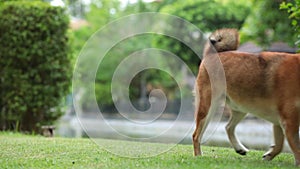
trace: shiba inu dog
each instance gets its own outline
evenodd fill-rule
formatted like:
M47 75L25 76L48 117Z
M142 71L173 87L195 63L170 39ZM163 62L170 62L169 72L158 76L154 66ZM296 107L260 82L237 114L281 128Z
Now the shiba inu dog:
M215 32L210 36L203 53L204 57L200 66L195 85L195 119L196 127L193 136L194 156L202 155L200 144L202 135L205 129L212 102L212 86L208 72L205 63L212 53L213 49L217 51L225 73L226 83L226 104L231 108L231 116L226 128L228 137L233 147L237 153L244 155L249 151L239 140L236 136L234 131L237 124L249 113L273 123L274 141L275 144L263 155L263 160L271 160L281 152L284 142L284 136L285 136L294 155L296 165L300 166L300 149L299 132L300 110L300 54L293 54L274 52L262 52L257 54L234 51L238 48L239 39L237 30L231 29L222 29Z

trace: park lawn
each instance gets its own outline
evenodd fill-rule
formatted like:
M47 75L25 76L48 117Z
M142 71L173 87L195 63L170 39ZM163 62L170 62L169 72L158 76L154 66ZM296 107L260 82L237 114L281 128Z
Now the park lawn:
M0 133L0 169L11 168L48 168L46 169L55 168L107 168L111 169L116 168L120 169L131 168L158 168L169 169L177 168L192 169L196 168L211 169L239 169L244 168L251 169L256 168L260 169L285 168L296 168L294 165L293 155L288 153L283 153L278 156L271 162L262 161L261 158L264 152L251 150L246 156L241 156L235 153L233 149L229 148L211 147L203 146L204 157L193 157L193 149L192 145L177 145L173 148L165 153L149 158L127 158L114 155L106 151L89 139L85 138L81 139L61 138L57 137L51 138L46 138L39 136L32 136L10 133ZM112 146L117 145L123 147L123 151L130 151L131 146L145 144L140 142L133 142L110 140L101 140L102 141L108 143ZM153 148L163 146L166 144L152 144Z

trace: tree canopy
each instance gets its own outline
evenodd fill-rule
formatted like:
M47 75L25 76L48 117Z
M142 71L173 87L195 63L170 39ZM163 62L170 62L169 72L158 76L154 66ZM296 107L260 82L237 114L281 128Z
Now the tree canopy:
M281 1L268 1L266 0L262 1L254 1L252 8L251 13L247 18L241 30L241 43L248 41L252 41L258 44L264 48L268 48L271 43L277 41L286 42L293 46L296 37L293 29L290 25L290 21L288 18L288 13L284 11L279 9L280 7Z
M297 47L300 48L300 0L295 0L294 3L288 2L290 3L282 2L280 9L285 9L289 15L289 19L291 20L291 25L293 26L297 40L295 43L295 45L299 46Z
M118 0L111 1L107 0L102 1L98 0L92 0L86 11L82 16L86 19L89 25L74 31L74 47L76 55L78 54L87 39L96 31L106 24L123 16L143 12L156 12L165 13L177 16L184 19L198 27L205 35L217 29L226 27L239 29L241 34L241 42L252 41L266 48L271 42L278 41L288 42L292 46L297 40L297 34L295 31L299 33L299 0L295 1L297 3L286 3L281 7L289 12L279 9L282 1L254 0L243 0L239 1L231 0L201 0L197 1L191 0L173 0L146 2L140 0L136 3L121 4ZM130 38L118 44L109 51L100 65L105 71L98 71L95 82L95 87L97 98L99 105L105 105L109 107L113 104L111 96L111 79L114 71L118 64L128 55L139 50L149 48L157 48L166 50L171 52L183 60L196 75L200 60L191 49L184 44L175 39L161 35L145 34ZM170 94L169 98L175 98L176 84L167 81L172 81L172 78L156 70L142 72L133 79L131 86L131 99L136 99L140 98L145 89L141 88L142 76L146 76L146 83L156 87L159 86L165 90ZM88 107L89 97L85 95L84 100ZM163 84L157 83L163 79L167 79ZM192 33L186 38L194 39ZM291 28L290 24L295 26ZM88 69L88 65L87 67L82 69ZM198 47L201 48L201 43Z

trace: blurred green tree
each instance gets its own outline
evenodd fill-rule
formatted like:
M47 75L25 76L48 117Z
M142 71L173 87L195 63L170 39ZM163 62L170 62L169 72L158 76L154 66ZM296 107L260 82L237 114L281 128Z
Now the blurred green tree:
M69 12L71 15L71 16L80 18L84 18L86 13L88 9L88 4L85 4L84 1L80 0L65 0L65 2L68 7Z
M117 2L103 1L100 9L96 4L91 4L90 11L85 15L90 25L74 32L75 37L81 37L76 46L78 52L81 47L91 34L105 24L116 18L130 14L142 12L158 12L167 13L181 17L187 20L197 26L204 32L209 32L221 27L229 27L240 28L249 12L249 8L244 4L235 2L230 0L225 3L221 2L205 0L197 1L170 0L164 1L155 1L151 3L146 3L140 0L136 3L132 4L128 4L124 9ZM98 71L95 82L95 91L98 104L102 107L109 107L113 104L111 96L111 78L118 64L128 55L136 51L152 47L164 49L173 53L181 58L190 68L196 75L200 59L188 47L174 39L159 35L144 34L126 39L118 44L112 49L107 54L99 66L100 70L106 71ZM168 94L168 98L173 99L180 96L177 93L177 85L172 77L161 71L153 70L144 71L137 75L133 80L130 87L130 99L136 99L144 96L150 91L141 85L142 81L146 81L146 83L154 88L161 88ZM88 109L89 105L89 93L83 97L84 103L83 107ZM97 1L91 1L95 3ZM88 69L88 67L82 69Z
M221 3L216 1L206 0L202 0L196 1L190 0L180 1L181 0L166 6L159 11L161 12L171 14L182 18L190 22L199 28L204 34L220 28L235 28L240 29L249 13L249 7L232 1L229 1L225 3ZM184 44L173 39L165 37L157 38L154 43L159 47L167 50L172 52L181 58L189 67L196 75L200 61L199 57L191 50ZM194 39L193 34L191 34L186 38L190 39ZM200 43L198 47L201 47Z
M290 20L291 18L291 23L293 27L297 37L297 41L295 43L298 47L299 49L300 47L300 0L295 0L294 3L290 2L282 2L281 6L280 4L280 9L286 9L289 15Z
M86 8L90 9L84 13L84 18L88 24L79 28L80 29L73 30L73 48L75 57L78 57L80 54L80 52L87 41L99 30L108 23L112 21L120 16L120 2L117 0L93 0ZM103 71L97 74L101 74L101 78L98 78L100 75L97 75L95 82L95 92L99 99L98 102L100 104L108 105L112 104L112 101L110 93L110 84L112 75L110 70L113 70L113 66L119 59L116 57L110 57L109 61L104 64L108 67L107 71ZM90 108L91 97L91 93L85 91L81 99L82 101L82 107L86 109ZM80 65L80 71L84 73L89 73L90 65L86 64L87 65ZM88 75L82 74L82 78L83 77ZM96 48L91 50L97 50Z
M288 15L285 11L279 10L280 5L282 0L271 1L267 0L253 0L253 6L251 9L251 13L245 22L240 32L241 38L241 43L248 41L252 41L258 44L264 48L268 48L271 42L280 41L287 42L292 46L296 38L295 36L293 28L291 27L288 19Z

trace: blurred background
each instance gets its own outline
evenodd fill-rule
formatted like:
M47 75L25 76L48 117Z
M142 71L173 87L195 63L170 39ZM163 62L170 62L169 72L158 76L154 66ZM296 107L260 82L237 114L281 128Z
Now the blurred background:
M150 103L149 94L154 88L163 90L168 100L167 106L158 119L160 123L152 128L136 129L122 121L122 117L115 108L111 93L111 82L114 71L120 62L127 56L136 51L149 48L157 48L170 51L184 61L196 77L201 59L188 47L175 39L161 35L145 34L131 37L115 45L106 55L100 65L105 71L98 71L95 80L95 91L98 107L91 106L91 94L83 92L71 93L71 79L74 66L82 48L90 37L103 26L123 16L144 12L159 12L174 15L182 18L197 26L206 37L213 31L220 28L237 28L240 33L240 45L238 50L249 52L274 51L281 52L296 53L299 48L299 9L300 1L266 0L133 0L56 0L24 1L0 0L0 40L2 44L0 48L0 73L6 75L1 78L0 87L1 91L0 110L1 110L0 129L28 132L39 133L41 126L52 125L56 127L54 134L65 137L88 137L80 125L77 116L88 125L95 134L101 130L93 125L97 116L97 111L101 106L101 113L106 119L110 120L115 127L122 129L129 135L138 137L147 136L147 132L158 132L164 130L164 126L177 118L181 103L180 99L185 96L179 92L191 93L194 85L194 79L187 74L182 79L187 91L179 91L178 86L172 77L164 72L153 69L143 71L136 75L130 85L129 93L131 101L135 108L142 111L147 110ZM32 65L33 60L37 60L36 56L47 56L47 63L53 66L55 62L50 62L53 51L49 54L42 50L36 52L38 48L31 54L23 49L31 48L36 43L30 42L26 47L23 42L28 42L31 38L25 33L21 33L25 30L44 33L35 35L40 40L44 40L47 36L51 37L58 32L62 31L64 38L63 49L56 50L65 52L57 58L57 67L64 66L64 70L56 69L57 76L52 74L53 68L46 69L45 74L49 73L54 76L41 75L39 66ZM270 124L249 115L237 128L237 134L248 147L257 148L266 148L272 141L272 128ZM43 24L41 19L34 20L31 13L26 16L10 10L19 2L30 4L28 8L46 5L52 6L41 10L46 11L45 16L53 9L62 9L62 12L53 12L54 17L60 15L65 24L59 25L52 30L47 26L42 29L34 29L34 25ZM207 143L208 145L229 146L227 137L225 133L225 125L231 112L226 107L224 113L220 115L222 119ZM173 137L180 137L187 133L181 133L180 127L189 126L193 117L193 105L187 109L187 121L183 120L176 133L159 142L172 142ZM73 97L79 99L81 112L76 112L73 103ZM191 133L188 133L181 143L191 144ZM24 72L28 72L28 65L36 71L25 77ZM22 63L26 66L14 65L13 70L9 68L14 62ZM109 132L104 135L98 135L102 138L113 138ZM151 118L152 114L143 114L142 118L146 119ZM88 72L89 65L84 65L81 70ZM67 58L64 63L69 66L65 66L60 60L62 57ZM16 7L22 11L27 5ZM16 18L23 17L22 25ZM186 38L194 38L198 35L191 35ZM18 29L14 33L7 30ZM14 40L12 35L21 38ZM32 80L39 76L41 80ZM63 86L59 90L53 87ZM8 27L9 23L15 27ZM45 46L53 41L49 40ZM138 113L131 116L140 116ZM7 20L15 20L11 23ZM51 79L48 83L45 79ZM129 105L127 111L131 111ZM42 93L45 88L46 92Z

